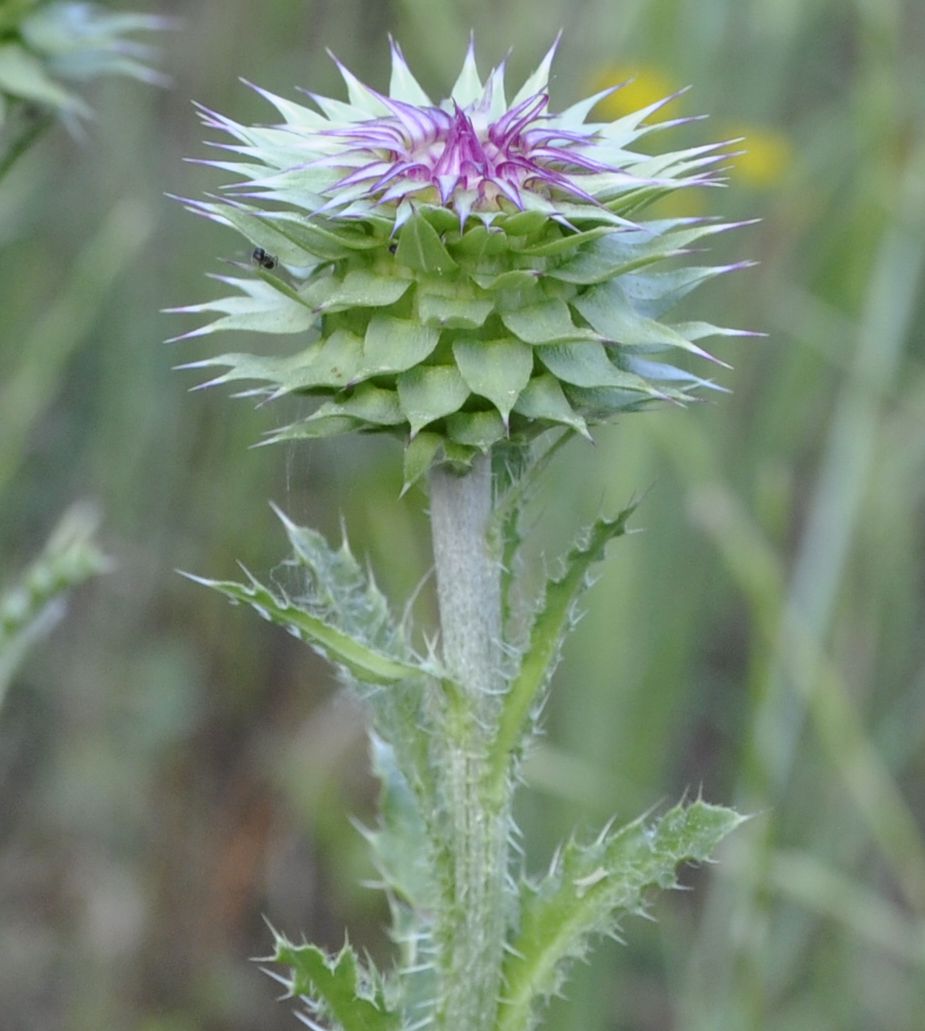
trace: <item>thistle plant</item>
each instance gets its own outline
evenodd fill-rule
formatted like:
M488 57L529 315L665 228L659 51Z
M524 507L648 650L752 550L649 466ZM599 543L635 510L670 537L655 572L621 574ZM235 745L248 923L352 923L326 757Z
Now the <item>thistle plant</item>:
M643 210L670 191L714 184L728 146L713 144L650 156L633 148L641 138L684 121L649 121L671 97L609 124L593 121L593 109L607 90L554 114L547 87L556 45L509 101L503 63L482 81L471 45L448 100L432 102L393 43L390 91L378 93L338 63L348 100L312 95L313 108L255 88L282 116L281 124L249 127L202 107L203 124L224 134L221 157L204 162L236 177L221 196L184 202L196 213L236 230L253 246L253 260L234 274L216 277L233 295L174 310L218 316L184 338L233 329L297 337L287 353L215 355L183 366L221 370L203 385L248 382L242 396L268 401L293 394L307 399L304 418L267 434L267 444L357 432L387 434L403 444L403 489L427 482L440 631L433 641L394 617L378 586L344 541L337 549L281 514L302 587L289 593L249 575L244 583L197 579L285 628L330 660L344 684L367 703L373 768L382 783L380 822L366 833L390 904L395 968L379 973L347 946L335 956L277 934L272 968L309 1028L528 1031L595 936L615 934L624 915L644 912L651 889L674 886L679 864L704 861L741 817L698 799L561 846L543 876L520 848L511 809L526 750L537 732L553 670L589 579L610 541L625 534L634 505L583 530L532 603L520 604L521 514L537 478L560 445L621 413L692 400L714 385L684 362L716 363L700 341L738 332L702 322L667 322L664 315L693 288L734 266L673 266L694 242L734 226L707 218L642 219Z
M0 176L56 118L74 127L92 111L75 90L76 85L105 75L121 75L163 85L166 79L149 65L154 49L131 38L136 33L167 28L171 21L162 17L130 12L115 13L93 3L34 0L0 0Z

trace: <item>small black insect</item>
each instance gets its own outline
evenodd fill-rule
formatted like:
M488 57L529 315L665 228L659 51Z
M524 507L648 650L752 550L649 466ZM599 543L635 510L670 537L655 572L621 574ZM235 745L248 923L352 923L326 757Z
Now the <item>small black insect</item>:
M259 266L267 270L272 270L276 268L278 264L278 259L273 255L269 254L266 250L261 247L256 247L252 253L252 261Z

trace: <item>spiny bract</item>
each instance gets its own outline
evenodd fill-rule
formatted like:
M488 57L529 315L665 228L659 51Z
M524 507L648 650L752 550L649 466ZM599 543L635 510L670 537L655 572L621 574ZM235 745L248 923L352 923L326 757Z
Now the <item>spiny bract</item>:
M191 210L240 231L255 246L254 259L244 275L215 277L238 292L235 296L173 310L220 315L185 338L229 328L301 336L305 346L286 356L228 354L185 365L227 369L206 385L242 380L259 381L245 396L311 395L324 401L309 417L270 434L268 441L327 436L352 430L390 432L406 441L405 480L409 484L437 460L464 466L498 441L525 439L555 425L588 434L588 425L657 400L683 401L709 382L654 357L672 349L711 358L696 342L709 335L737 333L701 322L666 323L662 314L698 284L734 266L651 270L655 263L684 253L694 240L735 226L709 219L681 218L638 221L634 216L652 201L677 188L716 183L712 169L727 154L719 143L649 157L629 149L641 136L686 120L645 123L670 97L611 123L586 120L606 90L556 114L549 111L548 80L556 43L510 102L506 100L503 63L481 82L471 44L449 99L434 105L413 76L394 42L389 95L374 91L337 62L349 94L346 102L310 94L317 111L256 88L284 117L278 126L246 126L201 107L203 124L229 134L228 159L204 162L239 176L224 198L185 202Z

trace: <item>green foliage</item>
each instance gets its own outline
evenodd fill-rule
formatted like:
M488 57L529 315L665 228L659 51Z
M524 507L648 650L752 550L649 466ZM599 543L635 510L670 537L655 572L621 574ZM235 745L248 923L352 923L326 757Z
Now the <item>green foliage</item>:
M218 590L234 601L250 604L262 617L287 629L296 636L310 644L317 651L345 670L349 676L361 682L381 685L394 683L404 677L416 675L420 670L364 645L349 635L307 611L284 596L280 596L264 586L248 574L249 583L243 584L227 581L216 581L185 574L193 581Z
M402 411L406 416L411 436L415 435L425 426L442 417L451 415L458 410L469 394L466 383L459 371L454 366L419 366L402 373L397 382L397 392Z
M34 57L20 45L13 43L6 43L0 47L0 89L6 96L17 100L39 104L64 113L87 115L90 111L80 99L58 84L46 73L40 60Z
M0 595L0 707L13 676L27 653L54 625L62 615L67 594L85 581L110 569L110 562L99 548L95 540L97 520L94 512L76 505L64 515L39 555L17 581L6 587Z
M333 1020L342 1031L397 1031L401 1026L400 1015L389 1007L382 979L371 965L362 966L351 946L345 945L336 956L329 956L322 950L309 944L295 945L276 933L275 950L269 961L290 967L290 977L280 979L287 989L287 998L300 998L308 1008L308 1017Z
M72 84L105 75L123 75L151 82L165 82L149 65L153 50L128 38L135 32L167 28L169 20L153 16L110 13L94 4L66 2L46 3L41 0L6 0L0 14L0 175L1 179L56 118L72 124L91 115L91 109L74 90Z
M400 627L393 623L384 597L353 556L345 538L339 551L332 550L317 532L293 524L278 511L294 552L291 566L298 580L292 595L283 587L268 588L246 571L248 582L216 581L186 574L193 581L217 590L235 602L249 604L265 619L283 627L339 667L350 683L383 686L436 673L435 667L416 663L410 656L410 648Z
M0 99L7 99L10 117L22 106L46 109L61 117L87 117L91 111L69 84L108 75L122 75L150 82L164 82L163 77L152 70L149 63L154 54L150 48L129 39L134 33L165 29L169 22L157 16L111 12L96 4L64 2L11 2L7 0L0 14ZM5 104L0 103L0 130L4 127Z
M566 555L562 573L549 579L536 612L525 648L521 654L519 668L512 678L504 698L496 734L489 759L489 778L497 791L518 762L524 745L531 733L530 714L542 707L545 689L558 661L564 639L576 618L575 608L578 597L589 584L591 566L603 559L606 543L628 532L625 525L639 503L633 503L612 519L599 518Z
M381 783L380 805L381 825L375 830L362 831L373 849L376 864L385 886L395 900L408 906L416 923L420 924L421 915L430 912L434 903L432 874L428 860L427 824L418 808L414 795L397 765L393 747L373 732L371 739L372 770Z
M429 86L442 87L472 27L498 60L514 40L510 71L530 71L552 24L571 24L551 90L556 103L637 75L605 105L634 103L653 68L668 89L695 84L671 111L712 115L652 143L746 135L749 154L729 166L730 189L677 194L637 217L720 212L728 220L763 214L746 247L762 268L693 293L676 315L769 329L770 343L716 347L738 370L717 375L735 394L686 413L673 408L594 432L596 447L568 446L528 511L529 551L556 556L572 535L572 520L616 511L639 486L655 484L634 523L649 529L612 547L567 653L526 766L517 816L534 873L571 826L597 827L616 806L625 819L691 785L763 816L740 830L691 893L667 892L653 922L627 920L628 949L604 942L579 966L545 1020L549 1028L603 1031L625 1028L920 1031L924 1000L922 913L901 888L921 864L890 824L897 799L922 849L924 687L922 625L925 382L922 376L922 5L916 0L879 4L693 2L630 5L617 25L611 3L533 5L412 0L386 5L347 0L340 5L262 4L216 19L214 5L190 5L169 65L178 85L168 94L130 87L97 91L91 147L75 148L57 133L15 166L0 202L0 318L6 387L26 360L48 377L41 395L6 391L0 409L0 462L9 469L10 398L35 398L36 409L3 499L2 552L10 577L32 557L38 529L73 496L98 496L120 571L74 597L61 637L39 644L41 690L11 693L3 710L0 989L6 1024L26 1028L275 1031L301 1026L241 957L265 951L263 912L291 933L326 934L336 953L341 915L355 947L384 955L381 898L361 888L364 846L343 814L371 808L354 710L306 687L305 660L263 622L213 604L169 572L175 566L235 579L235 555L264 580L281 553L265 508L268 495L339 543L336 515L342 511L354 551L400 602L429 566L418 502L398 505L389 441L374 438L247 452L260 431L300 417L298 398L232 414L213 392L191 403L165 366L211 353L217 337L166 350L153 342L176 331L155 308L200 295L205 226L165 206L161 191L190 192L188 96L243 116L250 111L236 75L324 89L324 41L383 83L381 40L354 28L387 21ZM122 268L114 294L68 285L96 227L123 196L155 229L126 257L115 244L85 258L93 269ZM54 324L81 331L64 360L45 356L42 323L67 295ZM300 351L309 341L239 337L222 350ZM707 240L719 263L734 261L743 245L731 233ZM222 254L245 261L249 249L231 230L214 230ZM796 599L801 644L775 630ZM830 712L837 697L853 716L853 735ZM273 831L266 838L251 817L254 794ZM807 619L806 592L826 595L828 606ZM786 149L783 161L765 158L768 136ZM221 876L243 843L248 862Z
M684 862L706 862L722 840L744 820L732 810L699 802L677 805L655 821L643 817L615 831L606 829L588 846L572 840L556 854L549 872L540 882L523 881L519 926L504 967L505 988L499 1011L497 1031L528 1031L538 1023L538 1005L560 991L569 964L586 956L591 936L616 933L623 915L645 913L647 889L676 887L676 868Z
M434 657L416 657L409 641L407 625L394 622L385 599L372 577L352 555L346 537L338 550L332 549L318 532L296 525L277 510L293 551L292 558L279 568L289 573L289 588L278 582L271 590L248 573L248 583L210 580L186 574L193 581L219 591L236 604L249 604L261 617L286 629L336 666L343 682L368 702L373 727L393 751L397 782L385 781L387 792L412 791L422 820L430 824L441 808L431 754L432 704L426 700L437 692L453 692ZM408 825L402 820L397 827L384 826L392 841L405 839ZM403 878L393 881L387 876L394 868L387 862L381 870L391 888L403 895ZM406 843L416 851L420 843L414 836ZM383 759L383 769L391 770L391 763Z
M465 686L440 680L437 664L413 659L405 628L392 622L384 597L344 543L336 551L316 532L296 525L279 513L294 553L284 569L299 574L295 592L267 588L251 576L246 584L194 579L256 609L265 618L288 629L339 667L346 681L366 696L375 729L371 736L373 769L382 784L379 826L364 832L391 904L394 938L403 953L394 985L396 1003L427 1009L447 972L428 940L458 904L453 883L463 861L453 827L463 817L458 806L477 804L488 814L504 813L519 758L533 730L529 714L537 709L567 632L575 620L575 603L609 541L624 534L635 503L611 519L598 519L567 554L561 573L548 581L517 670L507 682L479 781L468 786L479 794L469 802L455 796L456 785L435 766L460 746L454 736L466 732ZM700 803L676 807L650 826L642 819L616 832L606 831L588 847L572 842L560 851L548 876L538 884L526 880L519 890L502 872L504 903L514 930L505 967L498 1031L519 1031L534 1027L536 1004L559 990L570 961L583 955L591 935L612 932L622 914L642 911L646 888L672 886L679 863L705 860L719 841L742 821L735 813ZM345 1030L399 1027L397 1013L387 1008L379 976L361 971L349 947L334 958L309 945L295 947L279 937L274 961L293 968L285 983L290 996L303 996L313 1017L334 1019ZM532 459L511 451L507 493L499 497L493 534L512 534L533 476L556 450L555 445Z

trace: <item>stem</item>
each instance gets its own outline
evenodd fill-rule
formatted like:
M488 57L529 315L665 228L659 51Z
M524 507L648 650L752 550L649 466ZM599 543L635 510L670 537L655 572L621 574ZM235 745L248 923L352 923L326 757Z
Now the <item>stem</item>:
M459 691L448 696L442 726L446 762L442 772L447 809L446 834L452 874L436 919L441 978L437 1011L438 1026L446 1031L491 1031L496 1017L506 925L506 888L510 802L509 791L499 798L489 792L485 775L488 748L497 728L499 694L504 682L501 659L501 565L491 553L487 539L492 501L491 460L483 457L462 477L440 467L431 472L431 517L444 663Z
M52 124L54 119L50 113L29 109L25 112L24 120L19 133L14 135L7 145L4 153L0 154L0 180L4 177L16 162L29 148Z
M501 674L498 659L500 654L501 572L498 562L489 555L487 535L491 513L491 472L488 458L482 457L475 462L471 471L461 476L440 467L431 473L430 510L437 581L444 661L450 673L458 678L465 693L479 711L494 708Z

